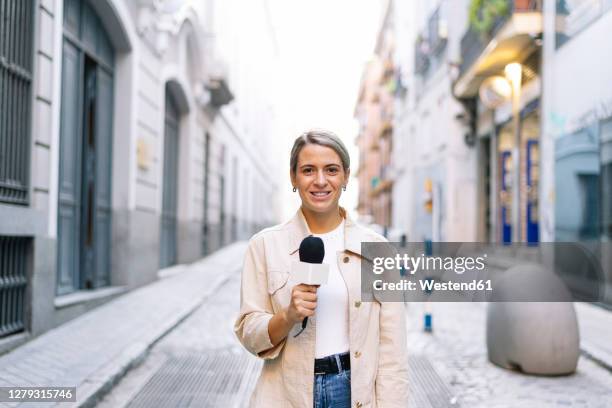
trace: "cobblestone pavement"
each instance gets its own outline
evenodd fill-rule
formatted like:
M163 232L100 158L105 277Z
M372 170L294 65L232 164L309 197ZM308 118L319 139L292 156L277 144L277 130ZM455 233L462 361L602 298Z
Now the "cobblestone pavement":
M0 386L77 386L77 403L0 403L0 406L91 406L120 378L130 369L144 359L151 345L169 334L208 299L216 293L218 288L228 279L238 275L240 266L236 261L244 256L247 243L236 243L220 250L210 256L190 265L180 265L164 272L164 278L125 294L42 335L0 357Z
M612 374L583 356L580 357L577 371L574 375L559 377L545 377L526 375L497 367L488 361L485 335L486 303L434 303L427 305L420 303L408 304L408 341L410 353L426 355L443 379L449 384L458 404L463 407L510 408L585 407L612 408ZM433 315L434 332L430 334L423 332L423 315L426 307L430 308Z
M189 354L198 355L214 353L221 353L232 354L241 360L243 386L239 390L238 394L232 396L231 406L240 407L246 406L262 363L244 350L237 340L233 332L233 321L239 306L240 275L236 273L205 303L171 332L154 346L145 360L141 365L129 372L97 406L99 408L119 408L127 406L152 377L172 356Z
M612 374L582 355L579 361L578 370L574 375L561 377L544 377L530 376L500 368L489 362L486 355L485 332L486 304L476 303L437 303L428 305L434 315L434 331L431 335L422 331L424 304L414 303L408 305L408 345L410 353L427 357L454 395L453 402L462 407L505 408L589 407L606 408L612 406ZM240 393L233 401L233 407L245 406L251 391L261 363L243 350L233 334L232 326L239 299L239 274L236 274L196 311L153 347L145 361L126 376L97 407L104 408L121 408L128 404L172 355L185 352L204 353L214 350L234 353L252 364L245 378L246 387L242 387Z

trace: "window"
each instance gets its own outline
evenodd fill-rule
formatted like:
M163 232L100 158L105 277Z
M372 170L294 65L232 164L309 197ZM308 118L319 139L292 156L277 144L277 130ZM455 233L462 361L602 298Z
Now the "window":
M601 147L600 151L601 169L601 197L602 201L601 206L602 237L608 241L612 241L612 119L602 122L600 139Z
M556 241L572 242L577 241L590 241L598 239L599 220L598 205L600 199L598 189L600 174L599 147L596 126L591 126L558 138L555 143L555 183L556 187L555 226Z
M33 50L33 22L34 0L0 0L0 8L2 21L0 27L0 202L28 205L29 178L31 93Z
M557 47L561 46L580 32L612 7L612 0L557 0L556 9L557 16L556 20L556 31L557 35L556 42Z

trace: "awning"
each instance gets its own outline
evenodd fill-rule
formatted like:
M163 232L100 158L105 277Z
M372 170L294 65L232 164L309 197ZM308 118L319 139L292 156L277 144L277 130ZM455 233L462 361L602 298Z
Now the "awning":
M538 47L534 39L542 33L542 13L538 11L529 12L515 12L498 32L488 42L482 51L472 64L462 70L453 88L455 96L462 98L472 97L477 94L480 84L489 76L500 73L509 62L522 62Z

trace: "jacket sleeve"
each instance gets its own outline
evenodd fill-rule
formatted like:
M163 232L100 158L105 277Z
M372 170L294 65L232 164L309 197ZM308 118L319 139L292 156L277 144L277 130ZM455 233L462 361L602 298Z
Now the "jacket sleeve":
M403 302L382 302L380 309L380 322L379 363L376 380L376 392L377 404L378 408L399 407L408 407L408 369L405 306Z
M271 341L268 330L268 324L274 313L268 291L267 269L265 261L263 241L260 236L255 236L250 240L244 261L241 282L240 310L234 326L234 331L241 344L251 353L258 357L265 359L274 359L279 355L287 339L284 339L274 347Z

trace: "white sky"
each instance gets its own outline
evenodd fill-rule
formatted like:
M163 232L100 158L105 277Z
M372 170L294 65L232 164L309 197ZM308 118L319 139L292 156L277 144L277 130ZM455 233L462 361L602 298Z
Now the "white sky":
M353 116L360 80L365 64L372 57L382 13L383 0L267 0L278 45L280 63L278 89L277 118L279 122L279 133L286 136L279 151L287 156L287 171L279 186L281 199L281 219L286 220L295 212L299 205L297 194L291 192L288 171L289 150L293 141L302 131L312 127L326 128L338 133L351 152L351 167L354 172L358 164L358 152L354 142L358 128ZM348 187L341 200L341 204L353 214L357 201L357 181L352 176Z

